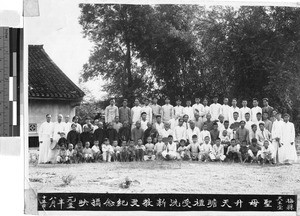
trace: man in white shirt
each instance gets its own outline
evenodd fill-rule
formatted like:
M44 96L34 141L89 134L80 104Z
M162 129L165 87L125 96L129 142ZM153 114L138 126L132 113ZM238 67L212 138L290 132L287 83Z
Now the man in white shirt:
M225 97L223 101L223 105L221 107L221 112L224 117L224 120L228 120L229 122L231 114L231 109L229 105L228 104L229 101L227 97Z
M115 102L112 98L110 101L110 105L106 107L105 112L105 119L106 123L109 123L113 122L116 116L120 116L119 115L118 107L116 105L115 107Z
M156 117L157 115L161 115L161 106L157 104L157 98L153 98L152 103L150 106L152 110L152 120L154 124L156 121Z
M188 115L189 119L190 120L194 120L194 112L192 107L191 106L191 100L189 99L187 99L186 103L186 107L184 107L183 112L184 115Z
M220 114L218 119L220 120L217 122L218 126L218 129L220 132L224 130L224 116L221 114Z
M50 157L48 157L50 149L50 145L53 141L53 129L54 125L52 121L51 123L51 116L52 115L48 114L46 116L46 121L40 125L38 132L39 138L39 157L38 162L39 164L46 163L50 160L47 159Z
M152 109L149 105L149 99L147 98L144 99L144 105L145 103L144 108L143 106L141 112L145 112L146 114L146 120L151 123L152 123Z
M258 129L259 129L259 125L260 123L264 123L262 120L262 113L258 112L256 115L256 117L257 121L253 123L256 124Z
M63 121L62 122L63 116L62 114L59 114L57 118L57 122L54 123L53 128L53 146L57 143L61 136L61 132L62 133L66 134L65 129L65 125ZM58 147L54 147L55 148L51 148L49 152L49 158L48 160L53 163L56 163L56 161L59 149Z
M157 130L159 135L162 135L162 130L164 129L164 125L162 121L161 120L161 115L156 115L156 122L154 124L155 129Z
M194 116L197 112L202 119L204 115L204 110L203 110L204 108L202 104L200 102L200 98L195 98L195 104L193 106L192 105Z
M147 119L147 113L146 112L142 112L141 115L141 129L143 129L144 131L149 127L147 125L149 121Z
M259 145L263 145L264 141L267 140L270 142L271 140L271 134L266 128L265 130L265 126L263 122L262 122L260 123L259 124L259 128L257 132L258 138L258 143Z
M281 137L283 122L281 118L281 114L279 113L277 113L276 116L276 120L273 122L271 134L272 138L272 144L274 151L274 156L273 154L274 162L277 163L278 161L278 150L281 138Z
M249 130L250 131L251 131L251 127L253 123L250 119L250 113L245 113L245 121L246 125L245 123L245 128Z
M249 114L251 113L251 109L248 107L247 106L247 100L245 99L243 100L242 101L242 108L240 108L241 120L242 120L246 121L245 116L246 113L250 113ZM251 116L250 117L251 119Z
M238 117L237 121L240 121L241 119L240 114L240 110L238 106L237 108L237 99L235 98L232 99L232 103L230 117L229 121L232 122L233 120L233 115L236 111L238 113Z
M65 125L66 135L67 137L68 132L72 130L71 126L72 124L72 122L69 122L70 118L69 115L67 115L64 117L65 123L64 121Z
M197 135L197 137L200 137L200 131L198 127L195 127L195 123L193 121L189 121L190 126L188 130L187 128L186 135L187 133L187 138L190 144L191 142L192 144L192 137L193 135Z
M284 121L281 128L281 141L280 139L281 146L278 151L278 159L279 163L291 164L297 161L297 154L295 144L295 128L293 123L291 122L289 122L290 117L288 113L284 114Z
M198 139L200 144L205 142L204 141L204 140L207 135L209 138L209 140L211 140L211 136L210 131L207 130L207 125L208 124L204 123L203 128L202 132L201 130L199 137L198 135L199 139Z
M162 109L162 120L165 124L165 122L169 122L170 118L171 120L173 116L173 107L170 103L170 99L167 97L165 100L165 105L163 105L161 111Z
M221 104L218 103L218 98L219 97L215 96L214 95L213 102L210 106L210 113L212 117L211 120L213 121L218 119L218 117L221 113Z
M186 131L187 131L185 127L183 125L183 119L181 118L179 119L178 120L178 126L175 127L174 132L174 141L179 143L181 139L187 140L186 139Z
M257 113L262 113L262 108L258 106L258 102L257 98L253 98L253 108L251 110L251 115L250 113L251 117L251 121L255 123L258 122L257 117Z
M135 103L134 101L135 106L131 108L131 114L132 126L132 130L135 126L135 123L140 120L141 116L142 109L139 105L139 100L137 99L135 99Z
M202 118L203 122L207 121L206 115L209 114L210 114L210 107L208 105L208 100L209 99L205 98L203 100L203 108L204 112L203 119Z
M177 98L176 102L176 106L174 106L173 113L173 117L176 121L183 116L183 111L184 107L182 106L181 105L181 99L179 98Z

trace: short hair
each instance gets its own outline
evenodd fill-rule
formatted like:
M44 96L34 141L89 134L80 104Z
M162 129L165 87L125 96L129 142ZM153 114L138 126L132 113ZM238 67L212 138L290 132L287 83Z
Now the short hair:
M169 100L171 99L167 96L166 98L165 96L165 100Z
M216 139L217 140L221 140L218 136Z
M253 130L254 126L258 126L256 124L252 124L251 127Z
M243 120L241 120L240 123L247 123Z
M123 102L127 102L128 100L127 99L123 99Z
M109 140L110 139L106 138L105 137L104 142L109 141Z
M227 120L225 120L224 123L229 123L229 121Z
M157 117L155 118L157 118L162 116L159 114L155 116Z
M236 111L234 112L232 113L234 114L240 114Z
M242 99L242 101L246 101L247 103L247 99Z
M257 140L256 138L252 138L251 142L253 143L254 141L256 144Z
M287 113L286 113L282 116L285 117L289 117L291 116Z
M180 142L185 142L183 143L187 142L183 139L181 139Z
M245 115L247 114L250 115L250 113L248 112L246 112Z
M46 117L51 117L51 114L46 114Z
M231 138L231 141L235 141L237 140L233 138L232 140Z
M269 113L267 112L263 112L263 114L265 114L269 115Z
M171 135L169 135L168 138L173 138L173 136Z
M142 116L144 114L148 114L146 112L142 112L141 115Z
M256 101L254 100L258 101L258 99L257 98L253 98L252 101Z
M264 98L261 100L265 101L264 100L268 102L270 100L268 98Z
M214 127L214 125L218 125L217 121L216 123L215 121L213 124Z
M234 100L237 101L237 98L233 98L232 101Z
M193 138L197 138L197 135L195 134L191 137Z
M261 112L257 112L256 116L257 115L261 115Z
M217 94L216 96L215 94L213 97L214 100L214 98L218 98Z

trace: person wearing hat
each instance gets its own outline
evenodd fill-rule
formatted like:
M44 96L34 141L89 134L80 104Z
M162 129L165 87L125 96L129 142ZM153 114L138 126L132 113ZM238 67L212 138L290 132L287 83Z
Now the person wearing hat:
M213 97L213 102L210 106L210 113L212 117L211 121L212 119L212 121L217 120L218 120L218 117L221 113L221 104L218 103L218 97L216 96Z
M144 100L144 106L142 108L142 112L141 110L142 114L144 111L146 114L146 120L151 123L152 123L152 109L149 105L149 100L150 99L146 98Z
M123 106L119 108L119 121L123 124L125 121L130 122L131 122L131 113L130 108L126 105L128 104L127 99L124 99L123 102Z
M53 130L53 142L51 146L51 149L49 153L49 161L53 163L56 163L57 156L58 154L59 148L55 147L58 145L56 145L58 141L61 137L61 133L62 133L66 134L65 130L65 125L63 121L62 122L63 116L62 114L58 114L57 118L57 122L54 123Z
M157 104L158 99L155 97L154 97L152 101L152 104L150 106L152 110L152 122L150 122L154 124L156 121L156 116L161 114L161 106Z
M40 127L38 128L39 146L39 156L38 163L41 164L49 162L48 157L50 149L50 145L53 141L53 128L54 124L55 123L51 122L51 116L52 115L48 114L46 116L46 121L42 123Z
M165 100L165 105L163 105L161 110L162 120L164 123L166 122L170 122L168 121L173 118L173 107L170 103L170 100L167 96Z
M268 140L270 143L271 139L271 134L266 128L265 130L265 126L264 122L260 122L262 123L259 123L259 128L257 133L258 137L258 143L260 146L261 147L262 147L265 140Z
M240 145L241 145L241 143L245 140L246 140L248 144L250 142L249 139L249 130L245 128L245 126L246 122L243 120L241 121L240 122L240 127L236 130L235 137L235 138Z
M269 99L267 98L263 98L262 102L263 101L262 113L263 113L267 112L268 114L268 118L270 118L272 116L274 108L269 105Z
M295 128L293 123L289 121L290 117L290 115L286 113L285 115L284 113L284 118L281 130L281 133L280 146L278 150L278 159L279 163L290 164L297 162L297 154L295 144Z
M106 123L108 123L113 122L116 116L119 116L119 111L117 106L115 106L115 100L113 99L110 100L110 105L105 108L105 119Z
M257 98L253 98L253 108L251 110L251 115L250 113L251 119L251 121L255 123L258 122L257 117L257 113L262 113L262 108L257 105L259 105L258 100Z

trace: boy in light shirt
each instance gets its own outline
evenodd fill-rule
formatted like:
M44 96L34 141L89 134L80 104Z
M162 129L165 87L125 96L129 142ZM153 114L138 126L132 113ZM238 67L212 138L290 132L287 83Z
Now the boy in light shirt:
M223 100L223 105L221 105L221 113L224 117L224 120L228 120L229 122L231 114L231 109L229 105L228 104L229 101L227 97L226 96Z
M210 133L207 129L207 124L205 123L204 122L203 129L200 133L199 138L198 140L201 145L202 142L203 144L205 140L204 140L206 136L208 136L210 141L211 137Z
M245 113L245 119L246 125L245 123L245 128L249 130L249 133L251 131L251 127L253 123L250 119L250 112L246 112L248 113Z
M147 98L144 99L144 105L145 103L144 108L143 106L141 112L145 112L146 114L146 120L151 123L152 123L152 109L149 105L149 99Z
M261 154L261 149L257 144L257 139L255 138L254 137L251 141L251 145L249 147L248 153L251 158L251 163L255 162L260 163L259 158L259 157Z
M221 143L221 142L220 138L217 138L215 143L212 148L212 152L210 154L210 159L213 161L218 161L223 162L225 160L226 156L224 154L224 147Z
M152 110L152 121L154 121L150 123L155 123L156 121L157 114L158 115L160 115L161 111L161 105L160 107L157 103L157 98L153 98L152 103L150 106Z
M170 135L168 137L168 143L165 150L162 153L163 158L166 160L175 160L177 157L177 146L175 142L173 142L173 137L174 136Z
M162 155L161 154L165 149L168 142L168 139L167 138L163 139L166 141L164 143L161 135L158 136L158 141L155 145L154 148L154 152L157 160L158 159L162 159Z
M110 144L109 140L107 138L104 140L104 144L102 144L103 160L105 162L111 162L111 158L114 151L111 145Z
M253 98L253 108L251 110L251 115L250 113L251 117L251 121L255 123L258 121L257 118L257 113L262 113L262 108L257 105L259 104L257 98Z
M240 145L236 143L236 140L234 139L231 140L231 144L228 148L227 151L226 156L230 162L240 162L241 154L239 150L240 150Z
M165 124L165 122L169 122L170 118L171 120L173 116L173 106L170 104L170 100L167 96L165 100L165 105L162 106L161 111L162 120Z
M99 142L100 141L96 140L95 139L94 144L92 147L93 157L95 162L100 161L102 158L101 149L100 151Z
M122 147L118 146L118 142L119 141L115 140L113 142L112 149L113 147L113 151L112 158L114 162L116 161L120 161L120 154L121 148Z
M261 151L261 155L260 155L262 163L264 164L268 163L270 164L274 164L274 154L273 150L271 146L269 146L269 141L267 140L265 140Z
M251 113L251 109L248 107L247 106L247 100L245 99L243 100L242 101L242 108L240 108L240 113L241 117L240 115L241 120L242 120L246 121L245 114L248 113L250 114Z
M74 163L75 161L75 150L73 148L73 144L70 143L68 146L67 155L67 162L70 163Z
M186 145L186 141L183 139L180 140L180 145L177 150L178 154L178 159L181 160L185 160L183 161L190 160L190 151L189 151L187 146Z
M177 120L182 116L183 116L183 110L184 108L185 107L181 106L181 101L179 97L176 101L176 106L174 106L173 113L173 117L176 121Z
M221 104L218 103L218 98L219 97L215 96L214 95L213 102L210 106L210 113L212 118L211 119L212 121L217 120L218 120L218 116L220 115L222 110L220 109L222 108Z
M136 148L136 161L143 161L144 159L145 150L145 146L143 144L142 139L138 139L137 145Z
M203 111L203 117L202 115L203 122L207 121L206 115L210 113L210 106L208 106L208 100L209 99L205 98L203 100L203 109L204 113Z
M144 160L147 161L152 160L152 162L155 158L154 147L156 146L152 143L152 139L153 138L149 137L147 139L147 144L145 144L145 153Z
M193 161L198 160L199 160L200 155L199 154L200 150L200 146L198 142L198 138L197 135L193 135L192 138L192 142L189 142L191 143L187 146L187 150L191 151L190 152L191 158Z
M195 98L195 104L192 106L193 110L195 116L196 112L199 116L203 116L204 112L203 108L204 110L204 108L202 104L200 102L200 98Z
M85 143L85 148L83 150L83 154L85 162L91 162L93 159L93 153L91 148L90 147L90 143L88 142Z
M205 136L204 141L204 143L200 144L199 151L199 161L204 162L202 161L206 162L209 161L210 157L209 156L212 151L212 146L210 142L210 138L209 136Z
M57 163L66 163L67 161L67 152L65 148L65 145L61 145L59 150L58 152L57 161L56 159Z
M193 120L194 118L194 114L193 107L191 107L191 100L189 99L187 99L186 103L186 107L184 107L183 112L184 115L188 115L189 119L189 120Z

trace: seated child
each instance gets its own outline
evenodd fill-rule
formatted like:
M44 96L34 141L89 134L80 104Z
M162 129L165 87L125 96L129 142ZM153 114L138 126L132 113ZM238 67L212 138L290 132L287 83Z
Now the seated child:
M114 151L111 145L110 144L109 139L107 138L104 139L104 144L102 144L103 160L105 162L111 162L111 158L113 153L114 153Z
M76 145L74 150L75 158L75 162L77 163L82 162L84 161L83 152L83 146L81 141L79 141Z
M65 147L66 149L68 145L67 144L67 139L65 137L65 133L64 132L60 132L60 138L57 143L57 144L60 148L63 144Z
M121 148L122 147L118 146L118 142L119 141L115 140L113 142L112 149L113 147L113 152L112 157L113 161L120 161L120 154Z
M207 162L209 159L209 155L212 151L212 147L211 145L209 136L205 136L204 141L205 142L201 144L199 148L199 161L202 161Z
M261 153L261 149L257 144L257 139L255 138L254 137L251 141L252 144L250 146L248 152L249 155L251 160L250 162L252 163L255 162L260 163L259 158L259 157Z
M231 144L228 148L227 151L226 156L230 162L237 162L241 160L240 157L241 159L241 154L239 150L240 150L240 145L236 143L236 140L234 139L231 140Z
M120 152L120 161L122 162L126 162L128 159L127 160L128 156L127 148L127 144L126 140L122 140Z
M73 144L70 143L68 146L67 154L67 158L66 159L67 163L74 163L75 161L75 150L73 148Z
M154 152L157 160L158 159L162 159L162 157L161 153L165 150L166 146L168 143L168 138L164 138L164 142L161 140L163 140L161 135L158 136L158 141L155 145L154 148Z
M147 139L147 144L145 146L145 154L144 159L145 161L149 160L153 160L155 159L154 148L155 147L153 143L152 144L152 139L153 138L149 137Z
M215 143L212 148L212 152L210 154L210 159L213 161L218 161L223 162L225 160L226 156L224 154L224 147L221 143L221 139L219 138L217 138L215 142Z
M243 162L244 163L250 160L250 158L248 152L249 148L247 144L247 141L245 140L243 140L240 147L240 151L239 149L241 155L240 159L242 163Z
M153 142L154 145L158 142L158 138L156 137L154 137L152 142Z
M197 135L193 135L192 137L192 141L187 147L187 148L190 152L191 159L194 161L197 160L195 161L199 160L200 154L199 155L200 151L200 146L198 142L198 138Z
M137 142L136 149L135 147L136 154L135 152L136 157L136 161L142 161L144 160L145 146L144 147L142 139L138 139Z
M162 153L162 157L166 160L173 160L177 159L177 145L174 141L173 143L173 137L174 136L170 135L168 137L168 143L165 150Z
M222 134L220 135L221 143L224 147L224 152L228 152L227 151L228 146L230 146L230 137L227 130L223 130Z
M94 140L94 144L92 148L91 148L92 150L93 156L95 163L97 160L97 162L101 160L102 158L102 154L99 146L99 142L98 140Z
M128 160L129 162L136 161L136 148L133 140L130 140L129 145L127 149Z
M93 159L93 152L91 148L90 147L90 143L87 141L85 144L85 148L83 150L83 155L85 162L91 162Z
M274 164L273 152L273 148L270 146L269 145L269 141L267 140L265 140L262 148L261 153L259 157L260 157L263 164L267 163L272 164Z
M65 148L65 145L61 145L58 153L57 159L57 163L65 163L67 162L66 158L67 160L67 152Z
M178 154L177 156L179 160L185 160L183 161L190 160L190 152L186 145L186 141L183 139L181 139L179 144L180 144L179 148L177 150Z

